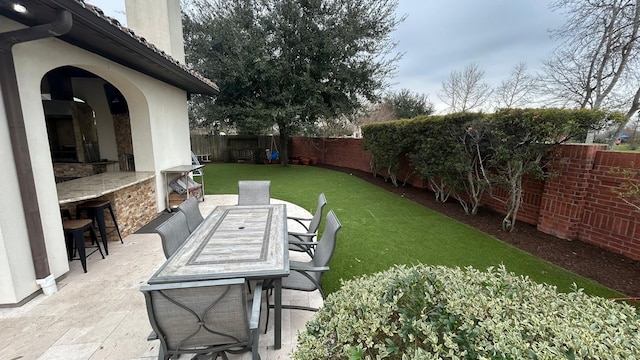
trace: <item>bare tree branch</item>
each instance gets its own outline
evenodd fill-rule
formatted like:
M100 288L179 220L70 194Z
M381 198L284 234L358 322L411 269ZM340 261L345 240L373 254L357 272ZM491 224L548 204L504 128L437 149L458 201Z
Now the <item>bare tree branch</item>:
M551 8L556 11L562 11L567 17L565 24L551 34L562 41L550 58L544 61L541 79L547 93L552 95L556 102L581 108L616 110L631 115L635 114L639 107L640 91L640 82L631 80L638 78L637 71L639 58L638 41L640 25L640 0L557 0L551 3ZM625 124L621 124L620 129L624 128Z
M535 78L527 73L527 65L521 62L513 68L508 78L502 81L500 85L495 89L494 94L497 109L498 108L512 108L523 107L530 103L533 95L537 88L537 82Z
M452 71L448 79L442 82L442 89L438 96L441 100L447 104L450 112L464 112L482 108L486 103L492 93L492 88L484 81L484 71L479 69L476 63L471 63L464 68L461 72L456 71Z

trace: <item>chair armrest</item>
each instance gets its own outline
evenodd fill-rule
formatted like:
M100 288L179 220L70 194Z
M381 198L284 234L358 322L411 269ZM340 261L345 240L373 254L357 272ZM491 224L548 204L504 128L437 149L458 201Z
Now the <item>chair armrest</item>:
M302 272L325 272L329 270L329 266L314 266L303 264L291 264L290 266L290 270Z
M287 216L287 219L289 219L297 221L310 221L313 219L311 218L303 217L291 216Z
M255 286L252 306L251 311L250 325L249 328L252 329L258 329L259 325L260 313L262 297L262 290L263 286L262 282L258 282Z
M323 273L329 270L328 266L317 267L306 264L301 264L290 264L290 270L295 271L306 278L313 284L315 288L319 290L321 294L324 300L324 293L322 287L320 283L312 273Z
M289 243L292 243L292 241L300 241L307 242L311 242L313 238L317 236L317 234L313 233L303 233L289 232L288 234L289 240L290 238Z
M316 233L306 232L288 232L288 236L289 235L297 237L314 237L318 235Z
M289 244L292 245L299 245L305 247L313 247L318 245L318 242L309 241L293 240L289 240Z
M308 225L303 222L309 222L313 219L311 218L305 218L292 216L288 216L287 219L295 221L305 228L307 231L309 230Z

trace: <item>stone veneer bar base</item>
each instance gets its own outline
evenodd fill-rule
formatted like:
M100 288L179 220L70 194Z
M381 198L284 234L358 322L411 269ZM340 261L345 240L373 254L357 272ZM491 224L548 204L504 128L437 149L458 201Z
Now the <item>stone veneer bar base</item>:
M76 205L88 200L102 199L110 201L116 217L121 234L123 238L133 233L154 218L157 214L155 176L154 172L108 172L100 174L81 178L57 184L58 199L62 209L68 209L72 216L76 217ZM114 227L110 214L105 214L106 227ZM109 230L109 240L119 241L117 232Z
M101 197L110 201L114 210L120 231L123 238L133 233L150 221L156 217L156 200L155 179L153 178L116 191ZM110 233L108 237L110 241L120 241L115 231ZM110 216L105 216L106 226L112 226L112 224Z

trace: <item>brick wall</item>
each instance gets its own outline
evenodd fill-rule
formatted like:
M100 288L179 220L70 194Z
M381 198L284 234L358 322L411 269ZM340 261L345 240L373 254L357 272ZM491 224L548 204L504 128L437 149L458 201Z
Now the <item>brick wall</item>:
M640 153L596 152L594 165L586 186L584 211L578 231L580 240L601 246L634 259L640 259L640 212L636 211L633 207L622 202L613 194L613 190L621 185L625 179L619 175L615 175L610 172L613 167L640 170Z
M524 176L523 179L523 192L521 205L518 211L517 220L534 225L536 225L540 216L540 211L545 183L530 176ZM502 214L506 213L506 207L505 203L508 197L508 192L504 189L496 188L493 193L493 197L489 196L485 191L482 200L483 207L490 209Z
M624 180L621 175L612 174L611 169L615 167L640 170L640 153L609 152L601 145L562 145L552 162L552 169L558 176L542 181L528 177L523 180L523 201L518 214L518 220L535 225L541 231L563 239L578 240L587 242L640 261L640 212L618 199L613 190L621 185ZM326 139L294 137L292 141L292 156L318 157L319 163L371 172L370 165L371 154L362 148L363 139ZM397 178L401 182L410 174L407 182L414 186L424 188L426 184L413 172L407 159L403 159ZM483 199L483 205L500 213L505 213L504 203L486 196ZM506 199L507 191L500 190L494 194L499 198Z
M291 157L317 157L320 164L326 164L334 166L349 168L370 172L370 162L371 156L369 152L363 150L363 139L326 139L298 137L291 138L292 146Z
M551 234L560 238L574 240L580 238L579 233L586 201L587 190L593 167L596 153L601 152L607 148L603 146L566 145L560 148L560 152L553 162L551 167L557 176L546 181L544 188L544 199L541 205L540 218L538 222L538 230ZM610 198L614 195L610 192L606 195Z

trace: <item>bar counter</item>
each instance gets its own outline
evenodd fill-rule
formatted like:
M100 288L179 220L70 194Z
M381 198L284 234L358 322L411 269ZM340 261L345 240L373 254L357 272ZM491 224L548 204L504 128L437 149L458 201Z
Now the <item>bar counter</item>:
M69 203L98 198L99 197L145 181L155 177L154 172L107 172L99 174L58 183L57 186L58 199L60 205Z
M157 216L155 172L107 172L99 174L76 179L56 184L60 208L66 208L74 215L76 206L83 201L100 198L111 202L122 236L125 237L134 232ZM110 217L106 216L108 227ZM111 235L108 240L112 240Z

